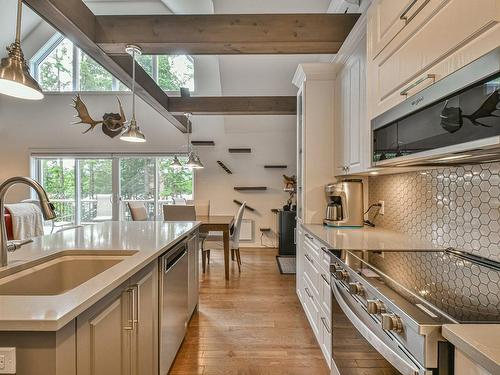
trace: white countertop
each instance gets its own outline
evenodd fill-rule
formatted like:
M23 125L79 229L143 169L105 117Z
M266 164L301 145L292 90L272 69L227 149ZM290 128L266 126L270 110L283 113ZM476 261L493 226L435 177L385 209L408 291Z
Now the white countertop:
M6 295L0 296L0 331L10 330L53 331L58 330L159 256L181 238L199 227L199 222L178 222L146 221L144 222L107 222L36 238L33 243L24 246L19 250L9 254L7 267L0 268L0 275L4 276L21 265L49 257L62 252L70 254L77 252L84 253L105 251L111 255L115 252L138 251L134 255L128 256L124 260L77 287L61 295L28 296Z
M303 228L333 249L342 250L364 250L368 251L372 250L376 251L403 250L422 250L439 249L435 245L428 241L385 229L375 227L351 228L339 228L329 227L319 224L302 224Z
M493 374L500 374L500 324L444 324L442 330L442 335L458 349L467 355L475 362Z

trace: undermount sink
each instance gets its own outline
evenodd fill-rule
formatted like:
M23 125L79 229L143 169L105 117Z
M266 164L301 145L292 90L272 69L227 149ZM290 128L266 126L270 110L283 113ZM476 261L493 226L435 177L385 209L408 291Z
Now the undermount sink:
M60 255L55 258L49 260L0 279L0 295L59 295L77 287L82 284L119 263L135 252L129 252L116 255Z

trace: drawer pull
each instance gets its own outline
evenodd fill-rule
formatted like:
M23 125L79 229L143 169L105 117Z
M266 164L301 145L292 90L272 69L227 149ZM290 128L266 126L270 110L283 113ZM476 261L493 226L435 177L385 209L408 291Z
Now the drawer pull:
M321 320L324 326L328 333L329 334L331 334L331 331L326 320L326 318L322 317L321 316Z
M312 295L307 287L304 288L304 289L307 295L312 299L313 299L313 295Z
M321 249L322 249L324 253L329 254L331 253L329 251L326 247L322 246Z
M310 234L306 233L305 232L305 237L312 241L314 239Z
M313 260L311 259L307 253L304 254L304 255L307 260L312 264L314 264Z
M321 274L321 278L322 277L326 284L330 286L330 281L328 279L325 274Z
M424 1L422 5L420 7L416 12L409 16L408 15L408 14L418 2L420 0L413 0L404 10L401 14L400 17L401 20L405 21L405 24L408 24L427 4L430 0L428 0Z
M400 93L401 96L408 96L409 91L416 87L422 83L429 79L431 79L434 81L435 81L436 75L434 74L427 74L416 81L414 82L403 90Z

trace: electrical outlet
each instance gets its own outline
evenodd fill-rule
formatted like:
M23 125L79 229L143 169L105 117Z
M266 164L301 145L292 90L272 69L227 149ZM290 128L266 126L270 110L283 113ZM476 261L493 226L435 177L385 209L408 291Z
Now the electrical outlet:
M10 348L0 348L0 374L16 374L16 348L12 347Z
M380 206L379 213L380 215L384 215L385 213L385 208L384 201L381 200L378 202Z

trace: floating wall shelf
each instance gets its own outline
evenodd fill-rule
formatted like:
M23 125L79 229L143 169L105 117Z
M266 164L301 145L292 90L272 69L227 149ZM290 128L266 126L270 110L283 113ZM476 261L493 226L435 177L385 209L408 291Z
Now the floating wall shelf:
M251 148L229 148L228 151L230 153L251 153Z
M263 186L245 186L241 187L234 187L234 190L241 191L245 191L258 190L260 191L267 190L267 187Z
M248 210L253 212L257 210L256 209L250 206L247 205L246 204L245 209L249 209ZM244 203L238 200L234 199L233 202L240 206Z
M269 169L286 169L287 167L287 165L264 165L264 168Z
M213 141L191 141L191 144L194 146L215 146L215 142Z
M228 174L232 174L232 172L222 161L218 160L217 162L222 169Z

